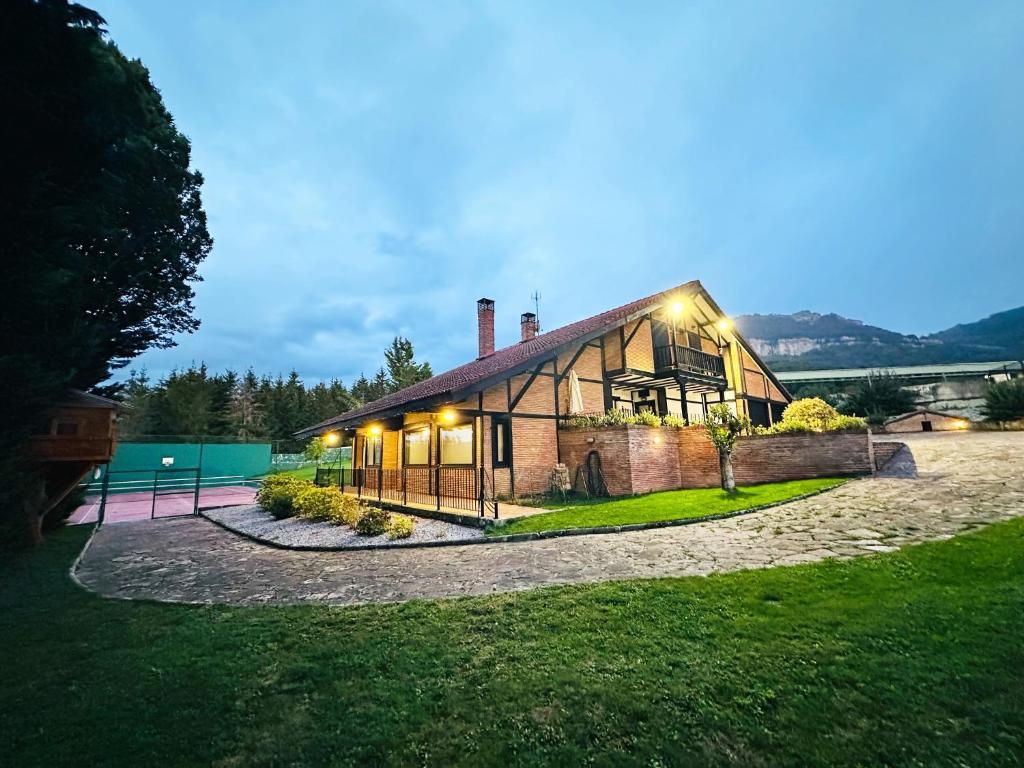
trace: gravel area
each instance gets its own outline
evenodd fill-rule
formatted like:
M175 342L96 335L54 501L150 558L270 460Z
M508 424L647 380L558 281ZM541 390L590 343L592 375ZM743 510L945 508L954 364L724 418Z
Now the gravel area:
M443 541L463 541L483 538L483 530L438 520L410 515L416 522L412 535L404 539L391 540L386 535L368 536L359 534L347 526L324 522L313 522L298 518L279 520L257 506L240 506L204 511L208 518L238 533L274 542L283 546L338 548L369 545L390 546L414 543L419 544Z

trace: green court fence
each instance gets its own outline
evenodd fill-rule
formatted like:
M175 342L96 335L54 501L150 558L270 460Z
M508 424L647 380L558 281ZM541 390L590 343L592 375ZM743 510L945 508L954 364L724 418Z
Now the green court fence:
M272 468L270 443L208 442L204 440L196 442L161 442L133 441L119 443L110 465L101 467L90 484L90 491L100 488L105 472L123 474L144 471L163 471L170 480L175 469L196 471L204 478L221 478L225 477L247 479L267 474Z

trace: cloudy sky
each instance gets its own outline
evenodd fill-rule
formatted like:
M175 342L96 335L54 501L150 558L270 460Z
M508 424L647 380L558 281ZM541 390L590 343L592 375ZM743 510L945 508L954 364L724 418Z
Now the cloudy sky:
M296 368L306 380L373 374L391 337L405 334L438 371L475 355L475 299L496 299L498 345L518 339L518 317L539 289L541 324L549 329L690 279L699 278L729 313L832 311L903 332L926 333L1024 303L1024 86L1024 2L663 3L532 2L307 2L82 0L100 11L119 47L148 66L206 178L203 198L215 244L196 292L201 331L135 362L157 376L193 361L272 374Z

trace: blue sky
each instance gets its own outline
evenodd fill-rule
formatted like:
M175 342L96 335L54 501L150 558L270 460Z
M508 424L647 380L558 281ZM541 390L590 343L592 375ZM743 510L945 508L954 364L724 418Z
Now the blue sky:
M405 334L438 371L475 355L475 299L496 299L498 345L518 340L518 317L540 289L542 327L549 329L696 277L730 313L831 311L903 332L927 333L1022 304L1024 277L1024 2L789 3L407 2L177 2L94 0L118 46L147 65L205 175L204 202L215 244L196 292L201 331L135 362L157 376L192 362L272 373L297 369L306 380L373 374L391 337Z

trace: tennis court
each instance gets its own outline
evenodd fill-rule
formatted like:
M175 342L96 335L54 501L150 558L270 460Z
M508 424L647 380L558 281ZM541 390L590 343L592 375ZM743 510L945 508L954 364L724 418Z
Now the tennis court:
M110 472L111 479L98 492L87 495L85 501L68 519L69 524L126 522L193 515L202 509L253 504L259 482L239 476L200 477L196 470L147 470L121 473ZM134 476L119 479L121 474Z

